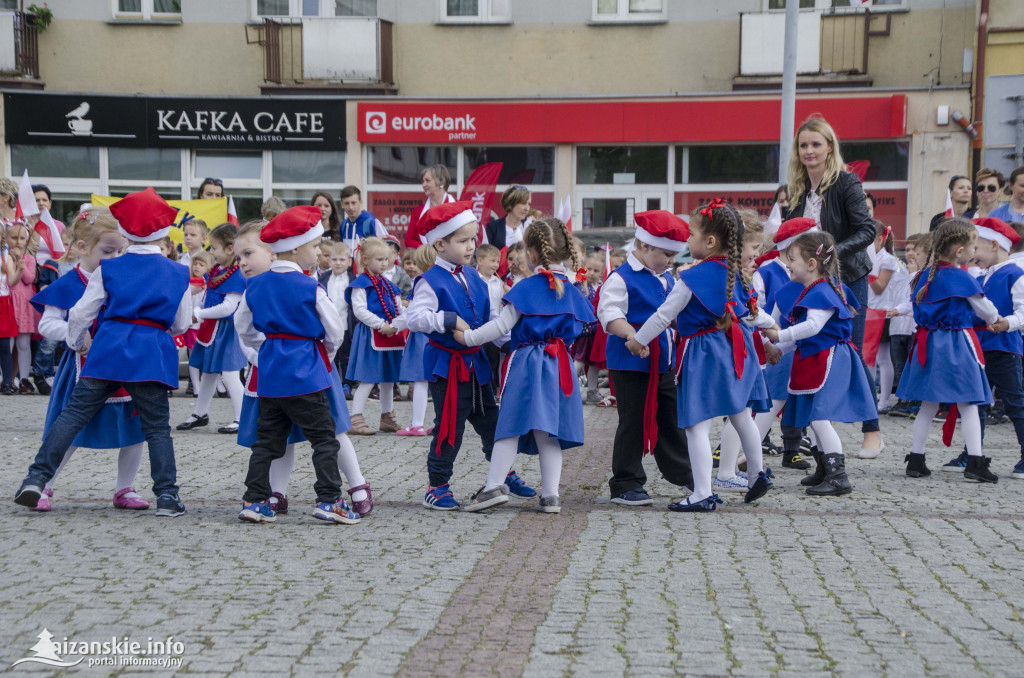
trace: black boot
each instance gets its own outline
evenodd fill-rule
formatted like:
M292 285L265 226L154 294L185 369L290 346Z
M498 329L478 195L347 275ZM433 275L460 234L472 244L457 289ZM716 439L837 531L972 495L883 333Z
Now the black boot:
M925 461L925 454L920 454L910 453L905 456L905 463L907 461L906 476L913 478L927 477L931 475L931 471L927 467Z
M826 473L822 457L824 456L815 446L811 450L812 456L816 464L815 472L813 474L806 476L799 481L802 486L815 487L824 481Z
M799 452L795 452L785 451L784 454L782 465L785 468L800 470L808 470L812 465L800 455Z
M808 488L807 494L818 496L835 496L844 495L853 491L845 471L845 459L843 454L823 454L822 465L825 470L825 479L821 484Z
M971 480L975 480L981 482L994 483L998 482L998 477L988 469L992 458L987 457L968 455L967 460L967 465L964 471L964 478Z

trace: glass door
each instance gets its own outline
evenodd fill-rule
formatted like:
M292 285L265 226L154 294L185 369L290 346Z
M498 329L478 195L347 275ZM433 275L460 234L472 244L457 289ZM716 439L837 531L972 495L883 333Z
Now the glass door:
M626 191L585 191L580 194L580 213L582 217L582 226L583 230L609 228L631 228L635 226L633 217L635 213L657 209L668 209L668 192L663 189L648 190L642 189L633 189Z

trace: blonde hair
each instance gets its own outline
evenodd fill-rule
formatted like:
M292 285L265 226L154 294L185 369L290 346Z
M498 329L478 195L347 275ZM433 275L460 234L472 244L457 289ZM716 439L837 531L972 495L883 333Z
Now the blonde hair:
M21 221L16 221L5 229L8 235L12 230L23 227L26 231L27 237L25 249L25 253L35 256L38 251L39 245L39 234L34 231L25 223Z
M351 251L349 246L344 242L339 241L331 243L331 254L339 254L346 253L351 255Z
M261 232L268 222L263 220L252 220L243 224L239 227L235 236L236 241L239 237L255 234L258 241L269 249L269 245L258 238Z
M795 133L790 158L788 173L788 190L790 198L790 205L789 209L791 213L800 203L804 196L805 184L809 179L806 169L800 159L799 146L799 135L804 131L814 132L823 136L830 149L826 162L825 172L818 187L819 193L824 193L837 179L839 175L846 167L840 152L839 141L833 129L825 119L820 117L810 117L802 123Z
M192 218L182 224L182 233L184 233L184 229L189 226L195 226L205 241L210 234L210 229L204 220L196 218Z
M750 282L742 275L742 244L745 238L744 220L732 204L724 204L710 209L711 217L707 216L702 212L711 205L700 206L693 211L690 218L691 229L698 230L703 237L713 236L717 239L718 247L725 252L727 273L725 292L726 302L732 301L737 276L744 291L748 296L748 309L752 318L758 315L757 307L751 294ZM719 329L729 329L732 323L729 307L718 320L717 325Z
M167 236L157 242L166 247L168 252L166 257L171 260L177 262L179 258L176 246L170 236Z
M16 208L19 189L18 184L8 177L0 177L0 195L8 197L8 207L12 209Z
M917 283L926 266L929 272L926 283L918 292L914 298L919 302L924 301L928 288L934 278L939 258L947 258L959 247L968 245L976 239L977 231L970 220L962 218L949 218L942 222L937 229L933 232L927 259L914 279L912 289Z
M360 254L360 262L365 266L367 260L375 253L379 252L390 253L390 248L386 242L382 239L377 237L367 237L361 241L359 250Z
M572 260L572 271L575 272L579 267L579 260L572 236L563 222L555 217L547 217L536 220L527 228L522 241L526 249L535 253L543 267L550 270L551 266L568 260ZM557 299L561 299L564 293L564 287L561 279L555 275L554 280Z
M78 241L83 241L87 247L87 251L91 250L105 233L120 233L117 221L106 207L92 206L79 212L68 226L65 232L70 232L72 246ZM59 261L67 262L73 248L68 246Z
M414 264L420 271L424 273L434 265L437 255L436 251L433 246L424 244L413 250L412 260Z
M759 215L755 210L747 209L741 209L738 213L743 223L744 229L744 242L756 240L763 243L764 233L764 225Z
M263 219L268 221L286 210L286 204L279 198L275 196L272 196L262 203L260 212Z

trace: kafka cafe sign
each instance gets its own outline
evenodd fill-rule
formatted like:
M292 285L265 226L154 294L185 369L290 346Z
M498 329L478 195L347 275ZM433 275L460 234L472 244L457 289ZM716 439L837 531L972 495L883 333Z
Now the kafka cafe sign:
M345 101L338 99L210 98L159 98L81 95L54 95L42 93L4 93L6 141L11 144L193 148L242 149L345 150Z

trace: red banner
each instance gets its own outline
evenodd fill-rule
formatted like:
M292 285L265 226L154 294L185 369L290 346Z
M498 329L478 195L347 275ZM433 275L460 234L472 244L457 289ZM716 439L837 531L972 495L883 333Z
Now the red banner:
M482 237L484 227L490 219L492 211L491 206L495 198L495 188L503 165L500 161L481 165L467 179L459 200L473 202L472 210L477 217L477 221L480 226L480 233L478 239Z
M879 349L887 312L883 309L860 309L866 311L865 322L865 329L862 354L864 360L869 367L874 367Z

